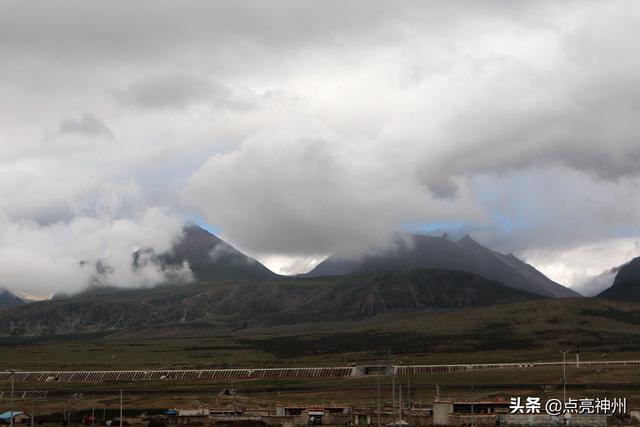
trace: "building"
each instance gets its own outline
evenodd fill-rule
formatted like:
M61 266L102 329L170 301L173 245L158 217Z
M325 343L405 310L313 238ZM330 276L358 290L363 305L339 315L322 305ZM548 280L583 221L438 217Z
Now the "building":
M11 424L11 419L13 416L13 423L16 424L26 423L30 421L30 417L27 413L14 411L14 412L8 411L0 414L0 424Z
M551 426L571 425L585 427L591 427L608 426L607 415L603 414L570 414L567 416L555 416L547 414L505 414L500 416L500 423L508 425Z
M485 426L505 425L554 426L566 425L585 426L607 426L607 416L602 414L581 415L577 414L568 414L564 416L555 416L544 413L536 414L511 414L509 410L510 403L503 401L470 401L448 400L434 400L433 405L433 426L462 426L466 425Z
M502 414L508 414L509 410L509 402L499 401L472 401L450 400L442 400L438 399L433 401L433 425L439 426L458 425L496 425Z
M266 423L270 424L278 420L283 420L282 425L299 425L348 424L351 420L349 407L335 406L310 406L312 407L293 405L276 405L276 414L271 421Z

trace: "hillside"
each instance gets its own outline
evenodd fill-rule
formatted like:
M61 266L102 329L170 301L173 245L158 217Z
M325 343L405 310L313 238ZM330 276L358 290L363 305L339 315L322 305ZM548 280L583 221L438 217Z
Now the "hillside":
M582 360L636 360L640 351L640 305L596 298L558 299L537 298L523 301L490 306L453 309L400 309L356 319L268 326L249 324L242 328L195 321L165 325L148 324L139 327L90 333L50 336L0 337L3 355L0 359L0 369L90 369L193 368L304 366L341 366L351 363L451 363L523 361L561 361L559 349L574 350L579 344ZM635 366L622 380L634 382L639 375ZM557 381L559 369L553 368ZM592 381L598 382L594 371Z
M313 279L292 278L260 282L224 281L186 286L167 286L150 289L125 290L103 289L64 299L33 303L18 310L8 310L0 313L0 335L47 335L86 332L123 330L151 325L170 325L202 323L215 327L231 328L316 322L366 319L380 314L402 310L420 311L441 308L483 307L509 302L539 299L534 295L513 289L470 273L439 270L421 270L387 274Z
M188 263L197 281L209 281L225 279L247 279L252 280L273 278L278 276L256 260L242 253L218 237L195 225L185 226L181 239L177 241L169 252L158 257L164 265L181 265L184 261Z
M601 298L615 299L627 301L640 301L640 257L637 257L619 268L612 285L601 293L597 296Z
M511 254L505 255L484 247L475 241L468 235L457 241L451 241L446 236L440 237L421 235L410 235L406 236L398 236L392 248L377 254L370 254L358 259L347 259L331 256L306 275L313 277L402 271L410 269L443 269L469 272L504 284L510 287L542 296L555 297L574 297L580 294L549 279L533 267Z
M8 290L0 287L0 310L9 308L25 304L25 301L15 295Z

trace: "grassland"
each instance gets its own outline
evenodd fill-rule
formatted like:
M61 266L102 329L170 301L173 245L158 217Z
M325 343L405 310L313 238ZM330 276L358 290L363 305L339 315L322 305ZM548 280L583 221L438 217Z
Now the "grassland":
M264 328L225 329L200 323L175 324L90 334L41 337L0 337L1 354L0 369L42 370L83 369L151 369L300 366L316 365L323 366L353 363L444 363L538 361L557 361L561 349L573 350L579 343L582 359L640 359L640 306L592 299L563 299L559 300L538 300L479 308L420 311L396 311L357 321L302 323Z
M227 329L202 323L177 324L76 335L30 337L8 337L0 339L0 369L43 370L213 368L227 367L344 366L350 363L431 363L436 364L478 362L559 361L561 349L573 350L579 343L582 360L640 359L640 306L592 299L564 299L560 300L538 300L468 309L395 311L356 321L298 323L273 327ZM47 390L50 394L45 401L19 402L41 412L59 411L66 404L72 411L113 410L117 407L120 387L125 391L125 405L132 413L170 407L229 406L234 398L218 394L224 388L237 388L235 404L250 407L270 408L277 403L338 403L374 407L380 380L383 400L389 400L391 378L375 377L307 380L289 379L229 382L179 382L175 381L87 384L19 384L19 389ZM456 372L396 378L403 384L411 383L412 400L430 403L438 389L443 397L496 399L517 395L548 397L560 395L561 370L557 367ZM630 406L640 406L640 368L577 368L568 366L569 397L613 396L628 397ZM0 384L5 391L9 384Z

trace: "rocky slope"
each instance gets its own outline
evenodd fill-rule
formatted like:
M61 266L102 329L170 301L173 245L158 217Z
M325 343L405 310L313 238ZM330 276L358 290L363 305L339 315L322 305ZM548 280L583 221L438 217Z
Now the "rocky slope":
M597 297L612 299L616 299L626 301L640 301L640 256L632 260L628 263L620 267L616 275L612 286L600 293Z
M185 227L182 238L174 244L173 248L167 253L159 257L162 263L166 265L179 265L187 261L196 279L200 281L207 281L225 279L270 279L278 276L256 260L244 254L214 235L195 225Z
M342 259L337 256L330 257L321 263L307 275L312 277L381 272L397 272L412 269L445 269L473 273L516 289L548 297L573 297L580 296L578 293L551 280L530 265L525 263L511 254L505 255L484 247L475 241L468 235L457 241L449 240L446 236L436 237L421 235L404 235L397 238L393 247L380 253L368 255L358 259Z
M415 270L398 273L328 278L294 278L264 281L233 281L132 290L98 289L70 298L32 303L18 310L7 310L0 313L0 335L43 335L103 331L115 331L152 325L156 326L187 323L202 323L214 327L234 328L239 327L368 318L385 312L403 310L429 310L439 308L481 307L504 303L540 298L470 273L441 270Z
M0 310L9 308L25 304L25 301L15 295L8 290L0 287Z

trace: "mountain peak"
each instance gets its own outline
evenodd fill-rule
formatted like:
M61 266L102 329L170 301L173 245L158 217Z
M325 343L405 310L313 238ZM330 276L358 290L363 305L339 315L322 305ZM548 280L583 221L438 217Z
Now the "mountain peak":
M5 288L0 288L0 309L13 307L20 305L25 304L25 301L11 292Z
M640 300L640 257L636 257L629 262L620 267L611 286L598 295L600 297L636 301Z
M365 274L383 272L397 272L415 269L442 269L469 272L500 283L510 287L543 296L558 297L575 297L580 295L551 280L531 266L513 257L501 254L483 246L467 235L455 242L440 237L423 235L412 235L413 245L399 245L389 250L355 259L341 259L331 256L306 275L311 276L330 276L350 274Z
M186 261L189 265L197 280L204 281L223 279L266 279L278 276L256 260L246 255L210 232L195 224L187 224L183 229L183 234L174 244L171 250L162 257L165 263L179 265Z
M466 234L458 240L457 243L467 245L482 246L468 234Z

